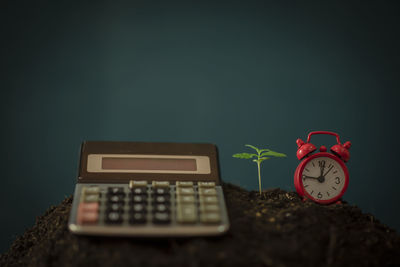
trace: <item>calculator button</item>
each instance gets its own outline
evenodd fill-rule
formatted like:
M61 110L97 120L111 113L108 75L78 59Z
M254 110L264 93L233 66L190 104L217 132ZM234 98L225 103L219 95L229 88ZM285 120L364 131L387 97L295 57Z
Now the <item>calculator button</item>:
M159 195L169 194L170 189L168 188L154 188L153 193Z
M219 213L201 213L200 218L202 223L219 223L221 221L221 217Z
M161 188L159 187L165 188L165 187L169 188L170 184L168 181L153 181L152 183L152 187L157 188Z
M124 204L122 203L113 203L107 206L107 212L123 212L124 210Z
M124 202L124 200L125 196L123 195L109 195L107 199L108 202L111 203L119 203Z
M78 207L78 211L81 212L98 212L99 208L99 203L97 202L90 202L88 203L80 203Z
M88 212L78 212L77 216L77 220L78 224L94 224L98 222L98 218L99 216L97 211L94 212L92 211Z
M122 187L108 187L108 193L111 194L125 194L124 192L124 188Z
M160 196L155 195L154 202L155 203L163 204L168 203L170 198L169 195L158 195Z
M108 212L110 213L106 214L106 222L109 223L113 223L117 224L122 223L123 217L122 219L122 214L119 212Z
M134 212L139 213L137 212L141 212L145 213L147 208L147 206L143 204L133 204L131 207L131 211Z
M216 196L217 194L217 192L215 188L199 188L199 195L210 196Z
M194 195L194 193L195 193L193 188L178 188L177 187L176 192L178 196L183 195Z
M83 202L98 202L99 200L99 194L90 194L88 195L84 195L83 200Z
M100 192L100 191L99 187L95 186L91 187L84 187L83 191L85 195L86 193L86 195L93 194L99 194Z
M130 224L142 224L146 222L146 214L142 213L131 213L130 216L129 220Z
M177 181L176 184L177 187L193 187L193 182L191 181Z
M217 204L218 202L218 198L215 196L200 196L199 201L200 199L200 203L205 204Z
M196 200L194 196L192 195L182 195L177 197L177 203L180 204L192 204L196 202Z
M169 212L169 205L161 204L156 204L155 206L154 204L153 211L156 212Z
M195 205L179 205L177 212L177 221L180 223L195 223L197 220L197 210Z
M133 188L132 190L132 194L136 194L139 195L139 194L143 195L147 195L147 188L145 187L136 187L138 188Z
M132 188L143 187L147 187L147 181L143 180L139 181L135 180L131 180L129 183L129 188L134 189Z
M214 183L216 182L198 182L198 187L201 188L214 188L216 184Z
M163 224L170 223L171 220L170 215L169 213L165 212L155 212L153 215L153 223L158 224Z
M214 204L211 204L207 205L201 204L200 207L200 211L203 212L219 212L220 210L219 206Z
M131 195L131 201L135 203L143 203L147 202L147 195Z

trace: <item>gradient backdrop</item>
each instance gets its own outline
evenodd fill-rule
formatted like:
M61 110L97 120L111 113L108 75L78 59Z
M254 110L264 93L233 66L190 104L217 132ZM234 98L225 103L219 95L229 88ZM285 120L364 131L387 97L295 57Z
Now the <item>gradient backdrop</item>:
M80 142L85 140L167 141L176 142L210 142L219 145L222 179L252 190L258 188L256 165L248 161L231 158L232 153L246 151L244 144L248 143L288 154L287 159L272 159L262 164L263 188L279 187L293 191L293 173L297 165L295 140L313 130L331 130L340 133L343 142L349 140L353 143L349 162L350 184L344 200L362 208L393 228L400 229L399 200L399 99L400 25L399 8L394 1L348 1L331 3L316 1L206 1L158 2L148 1L65 3L58 1L9 1L0 3L1 131L0 252L4 252L15 237L34 224L35 218L73 192L75 182ZM314 144L332 146L335 138L318 136L313 139Z

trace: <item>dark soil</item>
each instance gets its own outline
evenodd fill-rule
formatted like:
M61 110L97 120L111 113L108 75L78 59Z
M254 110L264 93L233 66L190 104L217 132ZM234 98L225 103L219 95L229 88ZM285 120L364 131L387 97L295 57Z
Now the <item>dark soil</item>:
M380 266L400 264L400 236L393 230L382 224L371 215L362 213L360 209L347 203L323 206L307 201L303 203L296 193L275 189L267 190L262 198L255 192L250 192L226 183L224 187L232 229L226 236L214 238L153 239L82 237L73 235L67 230L67 225L72 197L67 198L59 205L51 208L43 215L37 218L36 224L15 240L8 252L0 256L0 266L147 266L325 266Z

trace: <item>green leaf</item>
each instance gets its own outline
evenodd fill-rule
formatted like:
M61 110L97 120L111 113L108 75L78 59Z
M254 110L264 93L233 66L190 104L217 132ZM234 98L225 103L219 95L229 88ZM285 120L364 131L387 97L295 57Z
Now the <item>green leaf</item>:
M260 158L259 159L260 163L261 162L265 160L269 159L269 157L262 157Z
M286 155L282 153L276 152L270 150L270 151L265 152L261 154L261 157L269 156L270 157L286 157Z
M238 154L234 154L233 157L243 159L250 159L254 157L258 157L259 156L255 154L245 153L236 153Z
M257 153L262 153L259 151L261 150L256 147L252 145L248 144L244 145L248 147L249 147L257 151Z
M270 149L260 149L260 153L264 152L265 151L270 151Z

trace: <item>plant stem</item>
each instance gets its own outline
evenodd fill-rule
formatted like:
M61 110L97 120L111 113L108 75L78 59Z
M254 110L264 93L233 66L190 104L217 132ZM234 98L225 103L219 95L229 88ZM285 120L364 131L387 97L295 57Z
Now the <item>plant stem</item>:
M260 166L260 161L257 161L258 172L259 184L259 192L261 196L261 181Z

